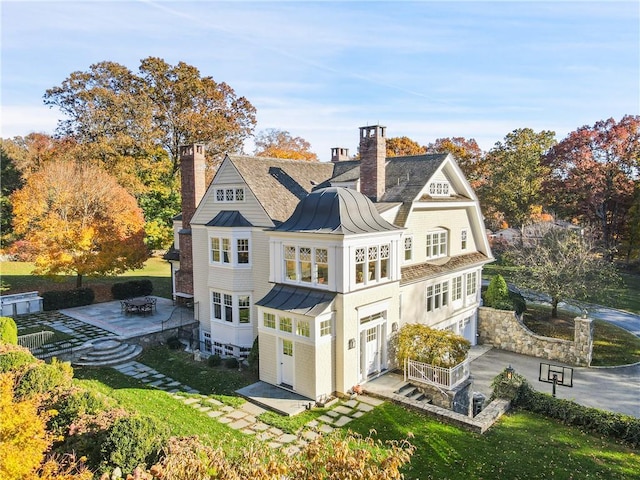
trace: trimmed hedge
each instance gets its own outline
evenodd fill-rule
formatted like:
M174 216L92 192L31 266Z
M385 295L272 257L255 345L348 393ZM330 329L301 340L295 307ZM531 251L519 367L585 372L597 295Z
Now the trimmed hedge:
M86 287L72 290L60 290L44 292L42 293L43 303L43 310L48 311L57 310L92 304L95 298L95 292L90 288Z
M17 398L29 397L37 394L41 394L71 387L73 374L73 370L71 366L68 362L58 362L54 357L50 364L44 363L37 363L27 370L24 373L18 380L15 390Z
M493 391L492 398L506 398L512 400L512 406L558 420L563 423L599 435L611 437L620 440L634 448L640 447L640 418L581 405L575 402L554 397L548 394L536 391L521 375L514 374L509 379L506 370L497 375L492 383Z
M130 298L146 296L150 295L153 291L153 284L150 280L146 279L142 280L135 280L124 282L114 283L111 288L112 297L117 300L122 300Z
M15 345L18 343L17 338L17 326L13 318L9 317L0 317L0 341L11 344Z

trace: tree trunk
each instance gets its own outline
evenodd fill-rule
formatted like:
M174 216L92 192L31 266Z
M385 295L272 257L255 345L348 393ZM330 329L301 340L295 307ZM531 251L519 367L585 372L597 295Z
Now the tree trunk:
M556 318L558 318L558 306L559 300L554 298L551 303L552 307L551 313L551 317L555 319Z
M76 288L78 289L82 287L82 274L77 274L76 281Z

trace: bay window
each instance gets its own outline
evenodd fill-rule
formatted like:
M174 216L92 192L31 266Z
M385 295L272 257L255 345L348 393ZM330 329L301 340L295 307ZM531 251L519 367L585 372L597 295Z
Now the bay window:
M324 248L303 247L284 245L284 258L285 280L296 282L322 285L328 282L329 269L328 256L328 250Z

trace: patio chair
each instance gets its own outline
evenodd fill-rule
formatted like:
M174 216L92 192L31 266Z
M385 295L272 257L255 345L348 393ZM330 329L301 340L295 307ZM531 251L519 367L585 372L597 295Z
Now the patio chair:
M146 297L145 300L150 303L153 310L156 311L157 311L157 298L151 297Z

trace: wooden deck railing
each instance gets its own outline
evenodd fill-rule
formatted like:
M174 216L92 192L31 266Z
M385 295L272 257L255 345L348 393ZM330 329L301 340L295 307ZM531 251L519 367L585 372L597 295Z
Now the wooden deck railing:
M455 387L464 381L470 376L469 361L468 359L453 367L447 368L436 366L407 359L404 366L404 375L405 381L414 381L431 384L450 389Z

